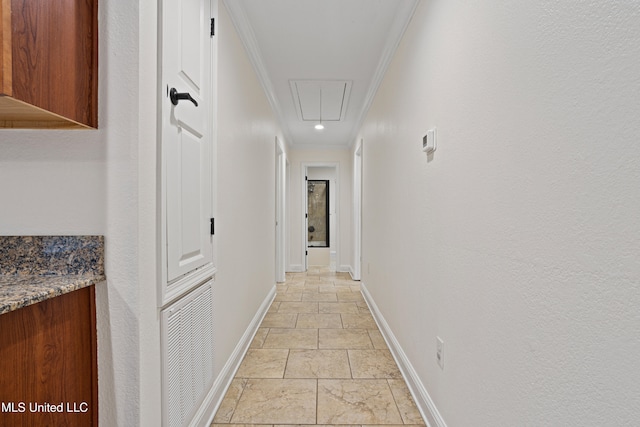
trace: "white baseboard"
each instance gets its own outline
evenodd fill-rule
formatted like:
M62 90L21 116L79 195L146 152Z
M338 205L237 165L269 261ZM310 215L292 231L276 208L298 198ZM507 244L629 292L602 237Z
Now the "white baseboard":
M209 427L236 373L254 337L276 294L276 287L274 286L264 300L245 332L214 382L212 387L200 408L189 425L195 427Z
M303 265L297 264L292 264L287 268L287 272L303 272L305 271Z
M361 290L367 304L403 376L418 408L422 416L428 427L447 427L445 422L436 407L425 387L380 311L374 301L365 284L361 281Z
M349 265L348 273L349 273L352 280L358 280L360 279L355 279L355 273L354 269L350 266Z
M340 272L351 272L351 266L349 265L340 265L342 266L338 266L337 271Z
M287 268L286 272L292 272L290 273L301 272L305 272L304 266L299 264L292 264ZM340 265L342 266L338 266L336 270L339 272L347 272L351 273L352 269L350 265Z

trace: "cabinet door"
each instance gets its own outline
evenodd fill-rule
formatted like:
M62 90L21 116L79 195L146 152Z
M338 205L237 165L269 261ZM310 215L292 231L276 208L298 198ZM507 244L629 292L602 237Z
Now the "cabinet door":
M211 154L213 138L211 114L211 39L210 30L211 4L209 0L163 0L162 5L163 25L162 34L163 116L162 133L163 157L165 176L167 280L171 281L213 261L213 247L210 225L212 206L212 169ZM179 99L171 99L171 90L181 94Z
M98 0L59 0L53 1L31 0L1 0L0 5L0 76L0 93L7 96L0 96L0 128L34 128L69 129L96 128L98 124Z
M26 426L98 426L97 363L94 285L7 313L0 316L0 425L17 427ZM56 405L55 409L45 405Z

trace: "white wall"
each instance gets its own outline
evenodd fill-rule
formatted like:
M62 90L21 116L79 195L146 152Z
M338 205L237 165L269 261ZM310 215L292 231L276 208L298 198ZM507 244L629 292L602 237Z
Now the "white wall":
M640 417L640 261L640 143L640 2L593 2L522 1L485 3L456 0L421 1L361 130L364 145L363 280L420 377L448 426L583 425L635 425ZM439 147L432 157L421 152L421 139L428 128L436 126ZM444 370L440 370L435 359L436 335L445 340Z
M224 365L261 304L275 283L275 139L277 135L282 140L276 120L240 40L230 19L224 3L220 2L219 32L218 119L217 181L218 189L216 228L218 239L218 271L214 287L214 316L216 348L215 360L218 370Z
M106 153L105 132L89 130L64 131L0 129L0 198L2 205L0 212L0 234L5 235L98 235L105 233L105 171Z
M304 267L304 244L306 237L304 230L304 202L303 198L304 164L312 165L314 163L323 164L338 163L337 192L339 193L336 199L337 220L336 229L336 247L337 255L336 266L339 271L346 271L351 267L352 248L351 226L352 198L352 165L351 154L349 150L292 150L287 154L290 162L290 176L288 192L288 251L287 271L301 271ZM332 251L335 245L331 242Z
M160 317L159 309L156 304L160 270L158 265L159 221L158 193L159 189L157 156L159 151L157 125L158 118L157 101L158 88L157 73L158 53L158 2L139 2L139 60L138 69L139 95L138 100L139 142L137 151L138 171L138 252L139 320L140 329L139 338L139 368L140 372L139 389L139 426L161 426L161 398ZM126 353L119 356L126 358Z

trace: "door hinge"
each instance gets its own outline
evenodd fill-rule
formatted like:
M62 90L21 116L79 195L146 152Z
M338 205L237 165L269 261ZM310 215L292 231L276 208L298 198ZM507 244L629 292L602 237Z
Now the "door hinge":
M305 255L308 255L308 251L305 251Z
M308 213L305 213L305 218L308 218Z
M214 218L210 218L210 234L213 235L215 234L215 220Z
M215 18L211 18L210 27L210 37L213 37L215 34Z

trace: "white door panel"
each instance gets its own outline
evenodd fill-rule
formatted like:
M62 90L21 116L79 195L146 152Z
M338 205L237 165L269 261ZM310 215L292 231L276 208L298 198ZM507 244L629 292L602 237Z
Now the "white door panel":
M211 155L212 143L210 86L211 82L211 45L210 30L211 5L209 0L163 0L163 31L162 68L163 96L163 125L162 134L164 170L166 174L165 198L166 226L167 281L172 281L200 267L212 262L213 245L209 230L212 214ZM187 94L193 99L179 99L176 106L170 101L169 92L174 88L179 93Z
M206 165L203 165L207 156L206 144L202 143L201 139L183 128L179 132L177 136L178 143L169 151L173 154L167 163L167 175L172 178L167 180L167 244L169 275L169 281L206 263L208 233L207 226L209 208L206 204L207 198L208 186L203 182L202 175L207 175ZM202 236L207 237L204 242Z

